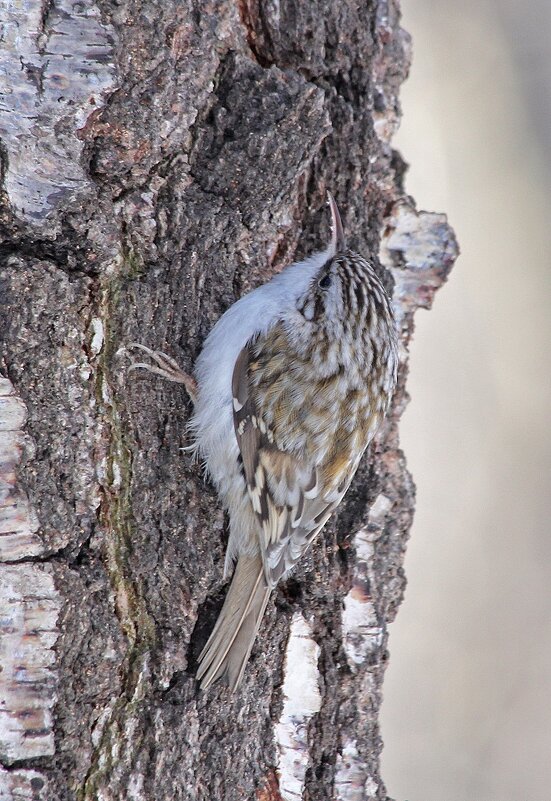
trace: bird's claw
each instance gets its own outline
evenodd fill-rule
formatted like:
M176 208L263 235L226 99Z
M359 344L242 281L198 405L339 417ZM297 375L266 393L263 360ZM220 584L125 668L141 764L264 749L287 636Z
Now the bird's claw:
M127 349L139 349L148 355L154 364L143 362L134 362L129 366L128 370L144 369L169 381L183 384L194 405L197 397L197 385L195 379L187 373L181 369L177 362L170 356L161 351L153 350L140 343L132 342L127 347Z

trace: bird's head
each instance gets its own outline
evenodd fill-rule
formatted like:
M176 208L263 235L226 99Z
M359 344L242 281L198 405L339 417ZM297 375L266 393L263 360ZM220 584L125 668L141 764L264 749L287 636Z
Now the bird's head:
M332 220L331 228L332 232L330 245L324 254L324 258L303 293L297 300L297 309L307 323L312 323L312 330L322 329L329 338L345 336L349 337L360 336L363 329L370 326L377 316L391 316L389 299L372 265L361 255L347 248L343 225L337 205L332 195L328 192L328 198Z

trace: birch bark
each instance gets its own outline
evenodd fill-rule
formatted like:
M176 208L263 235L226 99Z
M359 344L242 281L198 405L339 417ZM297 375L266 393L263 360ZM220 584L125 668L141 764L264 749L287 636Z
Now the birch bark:
M176 799L337 799L343 801L387 798L379 767L381 740L377 723L387 651L387 625L396 613L404 588L402 563L415 492L399 447L398 422L405 404L406 349L392 413L338 513L297 573L276 592L241 689L231 698L221 686L201 695L194 679L194 662L222 603L225 522L214 493L184 451L189 404L181 387L126 373L125 344L135 340L168 351L189 370L209 328L230 303L286 264L323 244L328 235L325 197L328 187L337 197L351 245L385 264L406 345L416 307L427 306L456 258L455 239L443 215L418 213L400 186L404 165L390 143L399 120L398 89L407 72L410 46L394 0L361 4L187 0L25 0L2 11L0 258L0 657L0 798L40 801L172 801ZM305 672L304 693L297 689L296 670Z

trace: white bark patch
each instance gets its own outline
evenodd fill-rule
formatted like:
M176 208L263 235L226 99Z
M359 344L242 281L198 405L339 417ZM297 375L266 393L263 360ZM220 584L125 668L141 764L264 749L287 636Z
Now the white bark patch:
M31 457L34 449L31 440L22 429L26 419L26 406L16 394L12 384L8 379L0 377L0 562L9 562L41 554L43 550L42 542L36 533L39 527L39 521L25 493L16 483L16 470L22 459Z
M2 667L0 674L0 761L7 766L21 760L54 755L54 737L52 727L52 708L55 702L54 646L58 635L56 624L60 608L60 599L48 568L41 565L28 563L15 565L0 565L0 663Z
M382 493L377 498L370 510L368 525L355 534L353 542L356 552L356 564L351 588L345 597L342 615L343 644L348 664L354 672L363 664L368 656L382 646L384 638L384 627L380 625L370 592L370 565L374 551L374 542L382 533L386 519L391 507L391 501Z
M390 216L385 220L386 226L379 253L380 260L392 273L395 280L393 296L393 309L399 327L405 317L418 308L430 308L436 291L446 280L449 272L458 254L457 243L447 221L446 215L426 212L418 212L404 201L400 201L394 206Z
M48 781L45 775L35 770L30 770L26 769L7 771L0 767L0 799L3 801L51 801L52 793L48 785Z
M335 782L335 801L373 801L377 798L378 784L369 774L365 765L358 752L355 740L347 740L341 754L337 756Z
M104 340L104 330L103 321L99 318L92 318L91 322L92 334L90 349L93 356L99 354L103 346Z
M318 662L320 649L313 639L311 626L299 612L294 614L292 621L285 659L283 693L285 699L281 718L275 728L275 738L278 751L278 772L281 798L285 801L296 801L302 798L306 771L310 763L307 728L309 720L319 711L321 704L321 696L318 683Z
M99 10L92 0L58 0L54 3L45 3L40 0L21 0L16 3L3 4L2 47L0 51L0 136L8 154L4 184L11 204L17 212L26 216L29 222L39 223L63 201L70 201L80 190L90 185L80 161L83 145L76 132L84 126L90 114L102 106L106 94L114 88L113 40L115 31L102 21ZM63 135L58 134L58 128L63 128Z
M38 534L39 522L25 493L17 486L16 475L20 461L33 457L34 445L22 429L26 419L26 408L8 379L0 377L0 762L7 766L23 760L52 755L54 751L52 710L55 700L54 644L57 638L56 623L61 603L48 567L29 563L5 564L42 554L44 549ZM0 767L0 798L39 801L49 801L51 794L46 776L34 770L3 771Z

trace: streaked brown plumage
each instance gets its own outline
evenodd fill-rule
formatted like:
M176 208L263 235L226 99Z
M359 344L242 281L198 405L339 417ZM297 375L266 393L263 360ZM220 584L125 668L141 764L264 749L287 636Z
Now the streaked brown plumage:
M204 688L224 674L233 690L239 684L272 589L295 565L345 495L363 453L375 433L389 405L396 379L397 339L389 299L372 265L346 247L337 208L332 200L333 240L329 249L304 267L304 277L297 264L229 309L210 335L198 363L196 411L193 424L200 452L230 514L229 564L237 557L236 571L222 611L200 658L198 674ZM215 418L212 399L219 387L225 393L227 378L216 374L216 357L224 359L223 347L238 355L231 362L231 428ZM238 305L252 309L260 321L234 336L233 351L226 344L236 328ZM162 375L185 383L182 373L176 378L172 364ZM262 323L263 302L270 320ZM160 368L161 355L153 356ZM226 415L225 396L221 408Z

